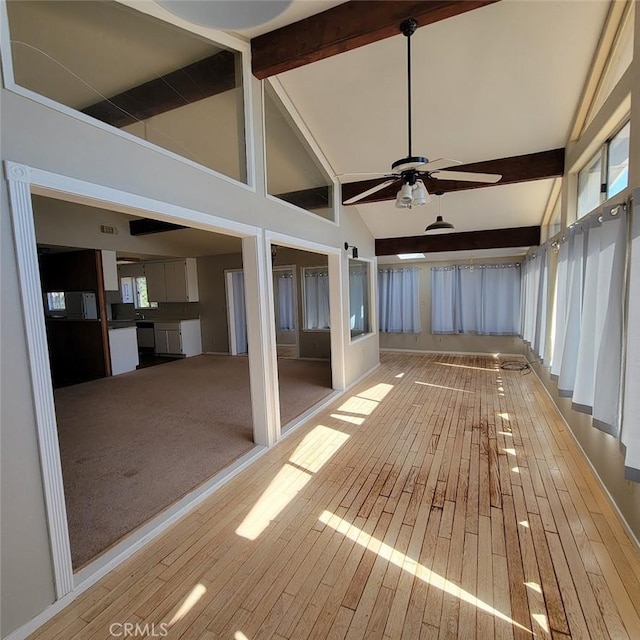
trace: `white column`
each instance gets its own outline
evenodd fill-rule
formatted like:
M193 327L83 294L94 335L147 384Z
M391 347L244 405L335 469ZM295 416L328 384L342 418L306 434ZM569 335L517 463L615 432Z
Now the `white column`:
M257 237L248 237L243 239L243 263L247 325L248 350L252 407L254 427L254 440L258 445L271 446L280 438L280 425L278 375L276 354L275 323L272 301L272 273L270 257L265 248L264 231Z
M332 385L334 389L342 391L346 386L345 345L345 323L343 311L343 277L341 261L342 256L338 254L328 254L328 268L330 291L330 326ZM349 332L349 323L346 321L346 331Z

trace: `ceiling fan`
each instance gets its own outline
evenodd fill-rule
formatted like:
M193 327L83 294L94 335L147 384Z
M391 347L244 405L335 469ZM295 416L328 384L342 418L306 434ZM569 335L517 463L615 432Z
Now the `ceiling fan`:
M391 166L391 172L384 174L342 174L346 175L362 175L379 176L386 179L381 183L354 196L343 202L344 205L351 205L399 181L400 187L396 199L396 208L409 208L426 204L430 198L421 177L451 180L490 183L496 183L503 177L499 174L479 173L447 170L447 168L461 163L457 161L443 158L430 161L426 157L412 155L412 116L411 93L411 37L418 26L415 19L407 19L401 23L400 30L407 39L407 77L408 111L407 125L408 137L408 153L406 157L394 161Z

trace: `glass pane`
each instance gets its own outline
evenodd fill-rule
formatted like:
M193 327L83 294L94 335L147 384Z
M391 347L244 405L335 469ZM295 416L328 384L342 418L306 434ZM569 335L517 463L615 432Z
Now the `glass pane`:
M133 278L129 277L123 277L120 282L122 303L134 303L133 286Z
M350 311L350 329L352 337L370 332L369 307L369 263L349 259L349 289Z
M149 308L150 304L148 299L147 286L147 281L145 276L135 278L136 292L136 308Z
M602 168L602 164L600 152L578 175L578 192L577 215L578 218L583 216L597 207L601 202Z
M630 121L612 139L609 143L608 148L608 160L607 197L611 197L626 188L628 184L629 149L630 127Z
M66 310L65 293L63 292L48 292L47 295L48 310L50 311L61 310Z
M630 65L633 58L633 32L635 3L631 3L631 7L621 28L616 44L603 75L602 81L597 93L593 104L589 111L585 127L589 125L627 69Z
M223 49L203 38L113 1L83 0L29 1L11 0L7 3L15 80L17 84L240 181L246 182L246 167L242 78L239 53Z
M329 177L276 94L269 84L265 83L264 97L265 103L265 130L267 189L269 194L330 220L335 220L333 205L333 183Z

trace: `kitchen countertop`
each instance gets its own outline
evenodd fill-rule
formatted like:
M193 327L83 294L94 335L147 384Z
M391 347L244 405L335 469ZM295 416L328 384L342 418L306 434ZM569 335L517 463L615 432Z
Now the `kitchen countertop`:
M199 316L188 318L164 317L160 318L156 317L154 318L119 320L112 320L108 322L108 327L111 329L136 327L138 323L146 323L150 324L159 323L178 323L183 321L200 320Z

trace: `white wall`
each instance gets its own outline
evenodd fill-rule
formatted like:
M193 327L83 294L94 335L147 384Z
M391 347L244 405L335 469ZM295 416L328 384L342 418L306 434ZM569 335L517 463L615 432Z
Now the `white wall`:
M2 103L1 124L3 159L233 220L333 247L341 247L345 240L358 245L363 256L374 256L374 243L371 235L354 210L342 212L341 227L264 197L260 95L260 84L254 78L252 112L255 125L256 190L240 186L200 168L143 145L123 134L84 122L3 88L0 97ZM3 280L2 330L3 364L11 363L11 376L3 376L2 491L2 550L3 556L2 587L2 636L7 635L42 612L54 599L52 570L48 544L36 439L36 427L27 372L27 359L6 198L3 194L2 218ZM346 348L347 365L346 383L355 380L376 364L378 359L377 336L373 336Z

